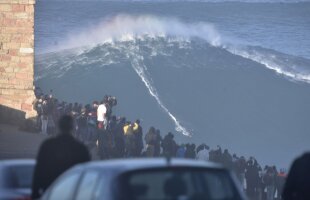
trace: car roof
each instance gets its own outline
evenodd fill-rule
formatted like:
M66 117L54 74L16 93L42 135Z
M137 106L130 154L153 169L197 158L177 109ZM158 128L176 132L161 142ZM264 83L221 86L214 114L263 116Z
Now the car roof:
M185 159L173 158L169 159L165 158L135 158L133 159L113 159L105 161L94 161L79 165L75 168L93 168L110 169L116 171L120 173L126 171L149 169L168 167L186 167L201 168L220 169L224 169L222 165L210 162L196 160L190 159Z

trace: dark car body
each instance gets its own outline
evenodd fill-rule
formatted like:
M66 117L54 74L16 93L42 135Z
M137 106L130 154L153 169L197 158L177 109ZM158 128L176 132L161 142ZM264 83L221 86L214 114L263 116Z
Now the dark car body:
M183 159L169 159L159 158L157 159L128 159L92 162L78 165L67 171L54 182L43 195L42 200L67 199L87 200L88 199L121 200L142 199L197 199L240 200L245 198L235 179L231 172L216 164L199 161Z
M33 172L35 164L35 160L29 159L17 159L13 160L4 160L0 161L0 200L26 199L30 199L31 193L31 188Z

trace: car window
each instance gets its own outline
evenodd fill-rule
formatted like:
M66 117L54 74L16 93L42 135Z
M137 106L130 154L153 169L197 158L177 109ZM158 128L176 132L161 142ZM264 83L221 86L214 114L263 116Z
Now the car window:
M7 182L7 187L12 188L30 188L32 183L32 178L33 174L34 166L28 165L24 165L26 166L12 166L10 167L6 176Z
M223 173L201 173L201 176L198 178L200 178L202 183L204 183L205 188L208 188L209 195L211 198L209 199L233 199L234 195L234 190L233 192L234 187L231 186L232 182L227 178L227 174Z
M68 200L72 199L80 176L80 173L72 173L74 174L69 174L58 181L57 181L55 185L53 185L51 190L50 191L49 195L48 200L58 200L63 199Z
M107 199L111 199L111 187L112 189L111 176L112 178L111 173L102 173L101 177L100 177L98 182L97 183L94 193L93 198L95 200Z
M95 190L99 177L99 172L95 171L89 171L84 174L80 184L78 188L76 199L77 200L83 200L87 199L89 200L94 199L95 193L94 195Z
M131 173L126 177L124 189L126 190L127 196L131 199L142 200L158 199L156 200L167 199L199 199L222 200L229 200L240 199L236 189L230 177L229 173L223 170L200 170L180 169L170 168L172 169L142 171Z

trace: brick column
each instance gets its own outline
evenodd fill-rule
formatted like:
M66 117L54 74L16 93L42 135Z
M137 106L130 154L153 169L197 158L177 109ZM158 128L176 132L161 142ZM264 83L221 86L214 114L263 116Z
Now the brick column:
M0 75L0 105L2 107L25 112L25 118L35 117L35 113L31 106L34 99L33 83L34 79L34 8L35 0L0 0ZM3 116L4 110L0 110Z

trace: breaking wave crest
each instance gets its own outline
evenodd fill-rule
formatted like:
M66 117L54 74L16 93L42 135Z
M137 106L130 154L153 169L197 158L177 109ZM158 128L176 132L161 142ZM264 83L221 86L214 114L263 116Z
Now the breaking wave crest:
M259 47L247 46L249 47L241 47L237 48L232 46L227 48L228 51L234 54L254 61L263 65L269 69L275 71L277 74L282 75L290 80L303 82L310 83L310 60L303 58L289 55L272 50Z
M105 43L89 49L85 48L62 51L58 53L50 53L43 55L37 57L36 64L43 67L38 70L36 81L48 77L62 78L61 77L79 68L82 68L86 70L97 70L93 68L93 66L100 67L104 67L114 65L120 62L124 62L128 61L145 86L149 93L156 101L160 108L167 114L174 124L176 131L186 136L192 136L192 133L185 128L175 115L169 111L162 101L157 91L147 67L144 62L144 57L149 57L161 55L169 56L169 51L165 51L170 47L179 49L182 48L187 48L187 41L182 42L177 40L172 39L168 41L146 37L147 38L111 43ZM145 53L140 48L141 45L144 49L148 49L149 53ZM157 45L152 44L157 42ZM169 45L162 47L165 44Z
M264 49L255 47L248 47L235 45L235 41L226 41L224 37L221 36L213 25L205 22L191 23L185 23L179 20L171 18L158 17L149 15L141 15L137 16L127 15L120 15L106 19L96 27L88 28L87 31L71 36L59 47L61 49L52 49L52 51L58 51L62 49L66 49L75 48L83 46L91 46L87 48L92 48L100 44L111 44L117 42L140 41L144 41L151 38L155 39L162 38L168 40L190 41L194 38L198 38L204 40L211 45L220 48L224 49L235 55L250 59L261 64L266 67L292 80L310 83L310 79L309 60L305 59L296 59L296 57L276 52L265 51Z
M310 60L289 55L259 47L243 46L238 46L232 43L223 42L223 38L211 24L201 22L194 24L187 24L175 19L161 18L150 16L131 16L121 15L104 21L103 23L89 31L80 34L73 37L63 44L62 48L55 52L41 55L36 57L36 65L41 67L37 69L36 77L36 81L48 77L54 77L59 78L70 71L76 68L82 68L85 70L93 70L93 66L100 67L112 66L118 63L123 63L128 62L162 110L167 114L174 123L176 131L190 137L193 134L184 127L174 114L172 114L162 101L153 82L149 69L157 66L149 66L145 60L151 61L153 57L159 57L171 63L170 67L207 67L220 65L234 67L232 61L236 55L243 58L249 59L262 65L292 80L310 83Z
M89 28L86 31L68 38L59 49L65 49L83 46L94 46L99 44L115 42L116 41L132 41L138 38L141 40L146 36L149 38L177 36L183 39L189 39L196 37L203 39L215 46L219 46L221 44L221 40L220 36L212 24L202 22L194 23L196 24L185 23L173 18L157 17L149 15L134 16L130 15L117 15L117 16L103 20L104 21L95 27Z

